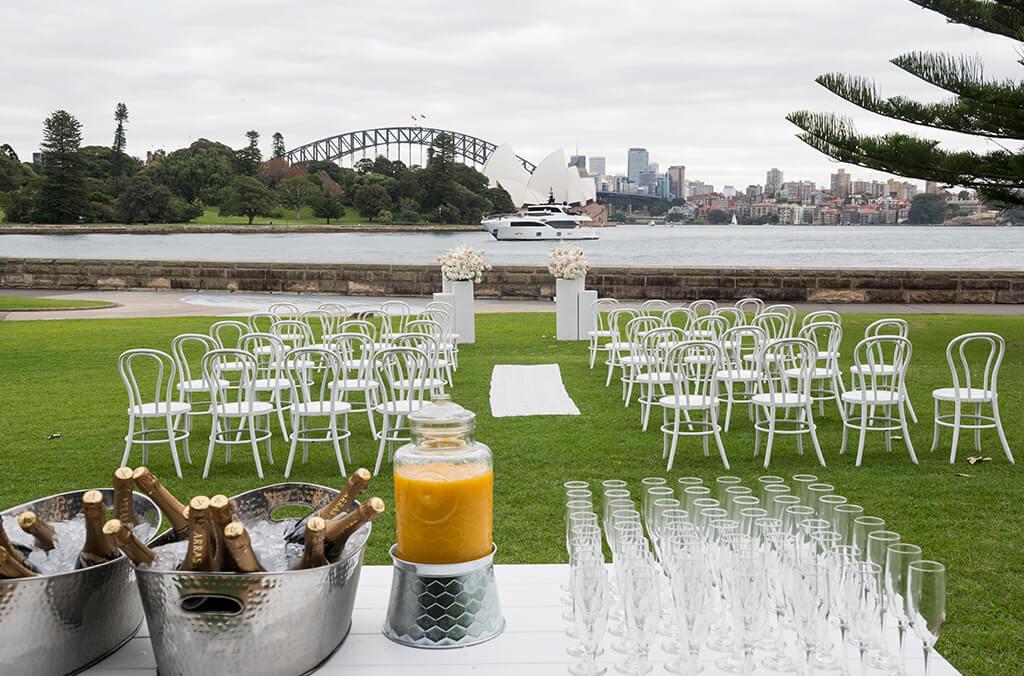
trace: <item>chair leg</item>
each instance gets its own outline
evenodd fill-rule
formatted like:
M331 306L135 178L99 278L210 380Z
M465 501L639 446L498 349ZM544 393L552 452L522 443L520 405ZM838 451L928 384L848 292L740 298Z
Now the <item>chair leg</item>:
M940 432L940 426L939 422L940 414L940 403L938 399L934 399L934 412L933 435L933 441L929 452L934 452L938 447Z
M961 403L957 400L954 404L954 421L952 442L950 458L950 462L951 464L955 463L959 438L961 421Z
M898 407L899 418L904 438L904 440L912 461L916 466L919 462L914 449L910 435L907 420L907 415L903 408L904 407Z
M975 406L975 424L979 427L976 427L974 435L975 448L976 452L981 453L981 421L982 405L979 401Z
M806 412L805 408L800 408L796 414L796 424L797 428L805 423ZM797 453L800 457L804 454L803 445L803 439L801 434L797 434L796 437L795 442ZM787 409L787 417L788 419L789 409Z
M847 417L844 412L842 424L842 436L841 445L839 453L841 455L845 454L847 446L848 438L848 434L850 427L850 423Z
M725 469L729 470L730 466L724 447L720 434L720 427L717 418L717 411L713 408L711 412L712 427L715 441Z
M859 467L861 465L868 424L869 408L866 404L862 404L861 409L861 418L859 432L859 436L857 456L855 466Z
M910 399L907 393L904 390L903 396L912 421L916 425L918 422L918 418L916 412Z
M726 394L727 394L725 419L724 424L725 433L729 431L732 407L734 402L734 391L732 382L726 382Z
M669 432L663 430L668 424L668 409L663 407L663 421L662 425L663 433L663 452L662 459L664 460L668 457L669 443Z
M271 400L275 407L281 431L285 441L290 441L288 429L285 423L284 416L284 410L282 398L279 390L275 390Z
M129 415L129 425L128 432L125 438L125 446L121 462L121 466L127 466L130 456L130 452L132 447L135 422L134 416Z
M215 449L215 446L220 422L215 414L211 419L211 428L207 455L204 467L203 478L207 479Z
M295 422L293 419L293 432L288 457L284 474L284 478L289 479L295 455L299 436L297 428L294 428Z
M344 443L345 460L351 464L350 443L350 439L351 433L349 427L349 417L347 412L344 416L344 427L343 431L345 432ZM347 474L345 471L343 474Z
M142 464L147 467L149 463L148 456L149 444L143 443L142 446ZM142 417L140 420L141 430L143 441L148 440L148 434L146 418Z
M766 444L765 457L763 465L766 469L769 467L774 439L776 423L777 411L774 407L770 409L769 427Z
M808 405L806 415L806 421L808 426L808 430L818 459L821 466L825 467L826 465L816 432L816 424L813 419L810 403Z
M887 452L892 453L892 431L886 428L885 433L885 443ZM892 417L892 406L885 406L883 409L883 414L887 419ZM903 415L902 406L901 405L899 413L902 420ZM889 421L886 421L886 426L889 427Z
M166 420L168 440L173 462L176 473L179 479L183 478L175 438L174 425L171 416L167 415Z
M264 478L258 443L256 437L256 427L255 420L250 420L249 433L254 460L257 470L258 478L262 479ZM269 423L268 425L268 433L269 431Z
M329 422L329 430L339 466L341 476L347 476L338 437L337 420L336 415L331 415Z
M1003 449L1010 463L1015 464L1014 458L1007 442L1001 421L998 404L998 401L995 397L992 402L993 416L997 432Z
M679 438L679 429L680 425L679 410L678 408L674 409L673 429L668 462L667 471L671 471L674 462L674 458L678 444Z
M378 453L373 474L375 476L379 475L380 470L387 442L389 417L386 412L383 417L382 425L380 435L380 441L378 449Z

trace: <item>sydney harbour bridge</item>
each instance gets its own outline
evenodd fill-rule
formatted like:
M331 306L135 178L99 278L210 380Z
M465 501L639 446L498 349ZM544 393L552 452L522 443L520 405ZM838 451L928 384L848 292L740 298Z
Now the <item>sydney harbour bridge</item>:
M298 146L287 151L285 157L291 163L326 161L342 164L347 161L352 164L363 158L373 159L380 155L404 161L410 166L416 163L423 165L423 151L432 145L438 136L445 134L452 138L456 158L466 164L477 167L482 167L498 145L465 133L435 128L416 126L396 126L376 128L340 133ZM654 201L654 197L637 194L598 191L599 201L627 204ZM536 164L520 156L516 156L530 174L535 170ZM414 149L420 161L414 163Z

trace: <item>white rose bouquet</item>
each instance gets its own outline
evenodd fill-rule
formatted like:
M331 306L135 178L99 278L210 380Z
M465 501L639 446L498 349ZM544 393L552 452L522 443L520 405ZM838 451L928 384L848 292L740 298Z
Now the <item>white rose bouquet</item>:
M483 272L491 270L492 266L487 263L485 253L481 251L477 251L464 245L461 245L438 257L438 262L441 266L442 273L448 281L473 281L479 284L482 280Z
M559 279L582 279L591 268L589 262L585 259L583 250L578 247L563 244L552 249L549 257L548 268L550 273Z

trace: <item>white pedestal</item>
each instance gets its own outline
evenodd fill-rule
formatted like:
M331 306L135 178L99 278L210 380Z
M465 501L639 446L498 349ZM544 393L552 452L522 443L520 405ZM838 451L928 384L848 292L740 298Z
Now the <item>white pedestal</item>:
M455 309L455 332L459 335L458 344L475 343L475 337L474 283L470 281L448 281L448 291L453 297Z
M579 279L556 279L556 336L559 341L574 341L580 339L579 330L579 303L578 296L580 292L584 290L585 278Z
M587 340L589 332L596 330L597 323L594 308L594 304L598 298L598 292L595 290L584 290L577 293L578 307L578 334L579 340Z

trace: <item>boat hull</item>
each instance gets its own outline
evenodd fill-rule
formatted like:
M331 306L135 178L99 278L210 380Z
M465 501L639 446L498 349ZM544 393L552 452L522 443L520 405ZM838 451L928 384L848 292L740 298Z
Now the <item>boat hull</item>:
M568 241L596 240L600 237L596 232L586 229L559 229L548 227L516 226L507 226L491 229L491 233L497 241Z

